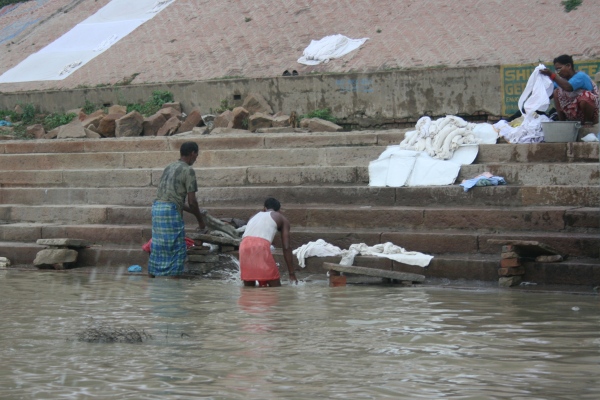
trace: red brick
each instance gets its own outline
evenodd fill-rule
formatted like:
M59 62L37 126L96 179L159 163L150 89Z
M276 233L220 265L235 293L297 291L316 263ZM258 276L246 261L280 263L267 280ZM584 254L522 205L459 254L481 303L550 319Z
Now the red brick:
M524 267L520 266L521 267L507 268L499 268L498 270L498 274L500 277L519 276L524 275L525 271Z
M502 259L500 263L501 268L506 268L517 267L521 266L521 262L519 258L508 258L506 259Z

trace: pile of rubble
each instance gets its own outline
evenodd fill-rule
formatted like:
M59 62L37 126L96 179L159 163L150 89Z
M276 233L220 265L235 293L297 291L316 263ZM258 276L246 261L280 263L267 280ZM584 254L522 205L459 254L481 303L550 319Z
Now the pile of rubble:
M217 115L203 115L198 107L194 107L188 114L184 113L179 102L165 103L160 110L151 116L145 117L137 111L127 112L127 106L114 105L105 110L98 110L88 115L81 109L72 110L68 112L77 114L77 118L66 124L47 132L41 124L27 126L27 134L37 139L92 138L136 137L141 136L169 136L181 134L217 134L243 132L274 133L287 132L333 132L342 130L341 126L319 118L307 118L300 120L295 111L287 115L281 112L274 113L271 107L261 95L249 94L245 99L242 106L228 109Z

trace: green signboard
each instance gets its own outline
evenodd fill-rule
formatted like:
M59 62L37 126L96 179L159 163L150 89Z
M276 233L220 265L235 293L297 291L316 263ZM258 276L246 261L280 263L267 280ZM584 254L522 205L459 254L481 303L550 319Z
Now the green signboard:
M510 65L504 65L500 67L502 98L502 113L504 116L514 114L518 109L518 101L523 91L532 72L539 63L532 64ZM576 70L580 70L587 73L593 80L596 73L600 71L600 60L588 60L579 62L575 59L575 66ZM552 62L547 62L543 64L553 70Z

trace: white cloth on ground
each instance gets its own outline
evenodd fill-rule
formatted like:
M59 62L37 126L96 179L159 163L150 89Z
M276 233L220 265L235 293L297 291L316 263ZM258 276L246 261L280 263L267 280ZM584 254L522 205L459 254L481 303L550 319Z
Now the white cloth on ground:
M152 18L175 0L135 0L112 0L93 15L78 24L69 31L39 51L30 55L20 63L0 76L0 83L54 80L60 80L64 79L91 60L108 49L142 24Z
M369 38L355 39L351 39L341 34L337 34L324 37L318 41L312 40L308 47L304 50L303 54L296 62L307 65L317 65L321 63L327 63L330 59L339 58L352 51L357 49L365 43Z
M321 257L336 256L342 255L342 250L338 247L330 244L326 242L322 239L318 239L317 241L313 242L312 241L292 251L297 258L301 268L306 268L305 258L315 256Z

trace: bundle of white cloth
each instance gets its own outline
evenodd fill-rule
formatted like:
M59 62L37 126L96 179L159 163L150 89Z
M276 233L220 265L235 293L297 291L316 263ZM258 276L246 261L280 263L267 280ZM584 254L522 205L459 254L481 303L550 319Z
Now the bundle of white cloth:
M482 141L473 133L477 124L469 123L457 116L451 115L432 121L430 117L425 116L420 118L415 126L416 130L408 133L405 138L400 144L400 148L409 150L420 151L424 151L431 157L444 160L450 159L457 148L462 145L473 144L478 144Z

